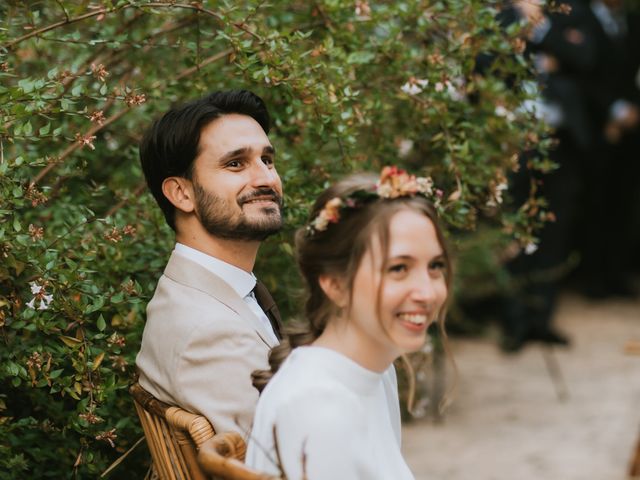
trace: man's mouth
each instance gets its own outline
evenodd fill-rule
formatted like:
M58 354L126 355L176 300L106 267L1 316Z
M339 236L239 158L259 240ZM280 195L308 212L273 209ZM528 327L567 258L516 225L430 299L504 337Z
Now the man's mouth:
M276 197L272 196L262 196L260 197L253 198L251 199L243 202L243 204L265 203L278 203Z
M244 197L239 199L239 204L242 206L246 204L268 204L270 205L275 203L279 207L281 203L281 199L279 195L273 190L268 189L263 191L258 190Z

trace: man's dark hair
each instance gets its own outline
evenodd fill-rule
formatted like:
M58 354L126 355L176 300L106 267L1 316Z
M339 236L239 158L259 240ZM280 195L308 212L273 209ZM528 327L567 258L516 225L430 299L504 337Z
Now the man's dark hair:
M264 101L256 95L246 90L230 90L228 91L216 91L203 98L173 108L154 122L145 135L140 145L140 160L147 184L161 209L169 226L175 230L175 208L162 192L162 184L165 179L172 176L191 178L193 170L193 164L199 153L199 140L203 128L216 119L227 114L240 114L252 117L268 135L270 127L270 118Z

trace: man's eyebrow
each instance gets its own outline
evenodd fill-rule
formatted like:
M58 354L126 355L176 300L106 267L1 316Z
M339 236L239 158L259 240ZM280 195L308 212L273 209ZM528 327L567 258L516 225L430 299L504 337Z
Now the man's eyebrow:
M251 149L248 147L243 147L241 148L227 152L221 156L218 160L219 163L224 163L230 159L243 156L249 153Z
M274 147L272 146L265 146L263 149L263 154L265 153L273 155L277 154L276 153L276 151Z
M250 154L252 149L249 147L243 147L238 149L227 152L218 159L218 163L222 164L231 159L244 156ZM275 148L272 146L265 146L262 151L263 154L275 155Z

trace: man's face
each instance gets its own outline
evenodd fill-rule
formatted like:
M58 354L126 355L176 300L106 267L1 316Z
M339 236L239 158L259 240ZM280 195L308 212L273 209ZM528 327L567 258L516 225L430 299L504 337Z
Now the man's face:
M202 130L199 146L199 154L195 161L192 179L195 196L195 212L204 228L211 234L221 238L251 241L260 241L282 228L282 185L275 168L275 152L267 136L259 124L249 116L237 114L227 114L213 121Z

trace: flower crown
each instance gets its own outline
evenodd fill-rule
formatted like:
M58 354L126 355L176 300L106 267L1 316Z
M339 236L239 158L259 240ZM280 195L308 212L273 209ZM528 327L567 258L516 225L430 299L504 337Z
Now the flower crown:
M358 208L369 201L377 198L388 199L418 195L418 194L429 198L434 195L433 180L429 177L416 177L395 166L385 166L381 172L380 178L371 190L358 190L349 194L346 198L336 197L329 200L306 228L308 237L327 229L330 223L338 223L341 216L341 211ZM435 196L441 195L440 191L436 189Z

